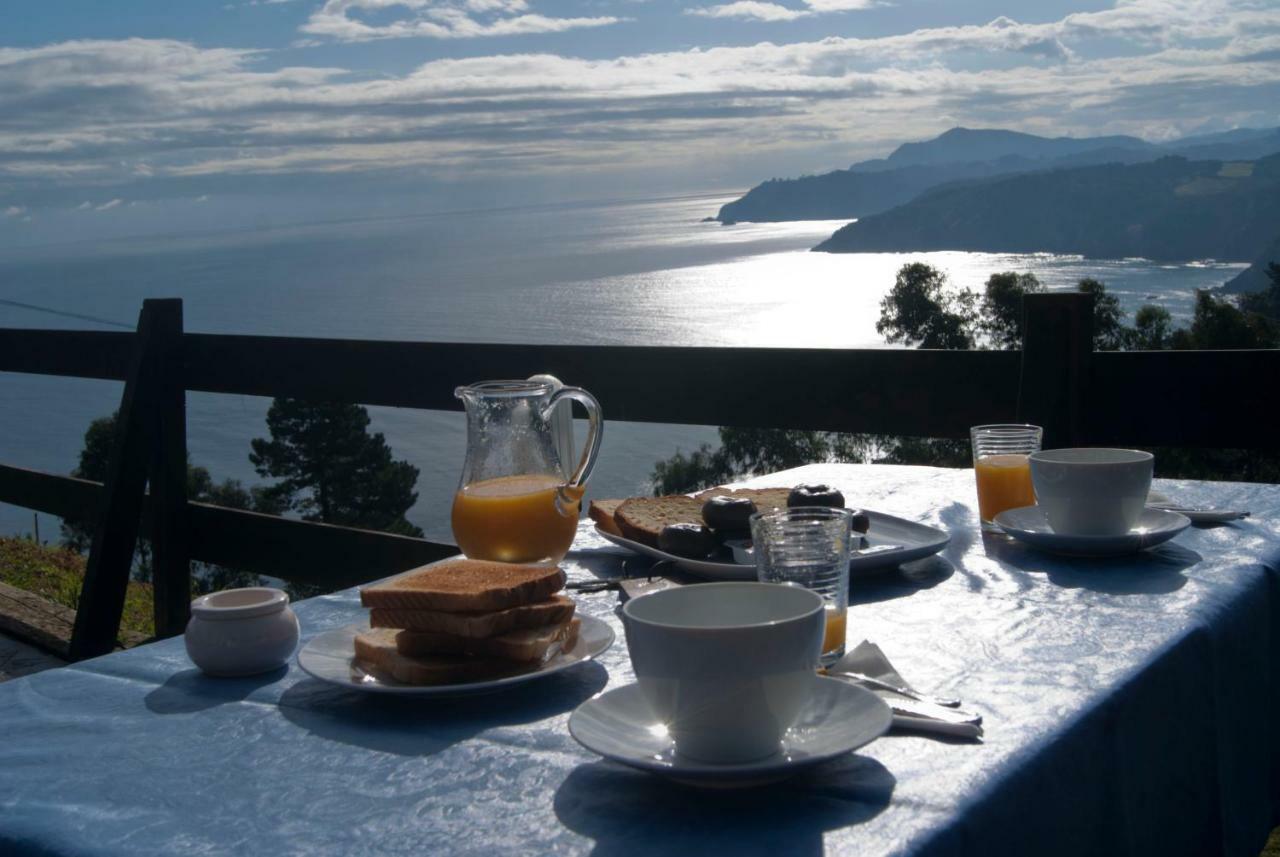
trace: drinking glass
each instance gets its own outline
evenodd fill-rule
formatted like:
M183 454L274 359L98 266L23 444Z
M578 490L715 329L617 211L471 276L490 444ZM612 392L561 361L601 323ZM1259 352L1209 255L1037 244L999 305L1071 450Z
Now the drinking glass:
M970 428L980 517L982 530L998 531L993 519L1001 512L1010 509L1034 505L1035 497L1032 485L1028 456L1041 450L1043 428L1026 424L991 424Z
M824 507L794 507L751 516L751 528L758 579L762 582L799 585L820 595L824 600L826 615L821 661L824 667L833 665L845 652L852 512L848 509Z

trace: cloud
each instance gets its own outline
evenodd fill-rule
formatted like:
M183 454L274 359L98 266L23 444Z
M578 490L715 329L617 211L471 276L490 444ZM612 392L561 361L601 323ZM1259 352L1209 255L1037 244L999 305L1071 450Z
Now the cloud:
M701 7L686 9L685 14L713 18L745 18L771 22L776 21L789 21L812 14L805 10L795 10L770 2L760 2L760 0L737 0L737 2L707 7Z
M113 194L135 199L133 190L101 191L113 183L154 183L173 178L411 170L434 177L532 175L628 168L661 170L671 165L766 157L811 158L816 168L883 150L887 143L932 136L950 125L1001 126L1048 134L1125 133L1168 136L1213 118L1225 125L1280 123L1280 64L1268 59L1280 50L1280 10L1249 0L1128 0L1108 9L1028 24L1003 16L983 24L926 28L872 37L739 45L581 58L544 53L484 54L432 60L402 74L373 77L333 66L266 68L261 52L197 46L170 40L74 41L34 48L0 48L0 183L22 186L40 182L77 189L73 200ZM458 0L448 7L477 21L530 15L523 0ZM389 6L423 15L437 3Z
M76 207L76 210L88 210L93 207L91 203L86 200Z
M765 22L791 21L817 14L863 10L879 4L874 0L803 0L804 8L798 9L760 0L737 0L731 3L709 6L686 8L684 14L710 18L731 18L752 19Z
M4 209L3 212L4 216L10 218L16 218L25 214L27 210L24 206L11 205Z
M123 200L119 198L114 198L97 206L94 210L99 211L106 211L120 206L123 202Z
M623 19L611 16L560 18L530 12L527 0L325 0L324 5L313 13L300 30L305 33L343 41L364 41L389 38L422 37L441 39L459 39L552 33L617 24ZM401 13L388 21L383 17L390 9Z

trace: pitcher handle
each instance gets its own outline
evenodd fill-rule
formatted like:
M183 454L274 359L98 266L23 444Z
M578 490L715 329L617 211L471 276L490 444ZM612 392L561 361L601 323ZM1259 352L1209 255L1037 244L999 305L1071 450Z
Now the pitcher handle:
M564 386L557 390L550 398L543 413L548 418L562 399L569 399L580 402L587 411L589 424L587 437L581 457L565 488L580 488L585 484L594 468L598 456L603 430L602 415L600 405L594 396L582 388L570 386ZM581 491L577 491L577 497L572 498L575 502L581 498Z

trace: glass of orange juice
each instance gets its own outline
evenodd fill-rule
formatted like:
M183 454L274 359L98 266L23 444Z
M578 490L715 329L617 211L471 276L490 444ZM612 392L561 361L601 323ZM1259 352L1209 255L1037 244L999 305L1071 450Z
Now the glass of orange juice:
M1025 424L993 424L972 427L971 436L981 525L984 530L999 531L994 522L994 517L1005 510L1035 505L1035 497L1032 486L1028 456L1041 449L1043 431L1041 427Z
M762 582L798 585L822 595L826 606L826 628L820 661L824 667L830 666L844 655L847 629L848 591L852 512L843 508L817 507L793 507L753 515L750 521L758 579Z

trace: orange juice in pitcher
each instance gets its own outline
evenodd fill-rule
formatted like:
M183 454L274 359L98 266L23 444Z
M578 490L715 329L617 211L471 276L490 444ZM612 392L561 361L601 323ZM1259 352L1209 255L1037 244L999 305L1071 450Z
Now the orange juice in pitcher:
M597 457L602 428L599 405L589 393L579 388L532 381L490 381L459 388L454 392L465 403L468 417L468 449L460 486L454 498L451 518L453 533L460 549L470 558L516 563L558 562L567 553L576 532L585 484ZM567 476L559 456L551 418L558 404L569 400L581 402L588 412L589 434L580 460L573 472Z
M499 477L465 485L455 495L452 512L452 528L459 547L467 556L516 563L557 560L565 555L575 535L580 509L581 489L565 486L563 480L554 476L533 474Z

